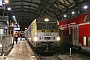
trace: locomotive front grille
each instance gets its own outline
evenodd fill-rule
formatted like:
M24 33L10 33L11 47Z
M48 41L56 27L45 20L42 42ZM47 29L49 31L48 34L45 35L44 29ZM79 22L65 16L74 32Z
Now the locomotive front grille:
M52 38L50 37L44 37L44 40L50 40Z

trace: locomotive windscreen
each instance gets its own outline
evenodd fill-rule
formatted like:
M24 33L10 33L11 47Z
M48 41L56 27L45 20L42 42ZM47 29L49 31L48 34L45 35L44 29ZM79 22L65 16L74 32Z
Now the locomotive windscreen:
M57 28L58 28L56 19L50 19L50 21L49 22L45 22L44 19L38 19L37 22L37 30L57 30Z

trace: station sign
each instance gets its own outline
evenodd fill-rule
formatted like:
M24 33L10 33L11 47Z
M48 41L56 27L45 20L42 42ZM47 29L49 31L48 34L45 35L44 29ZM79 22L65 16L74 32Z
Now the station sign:
M14 30L20 30L20 25L19 24L15 24L14 26Z
M0 0L0 9L4 9L5 7L4 8L5 3L4 5L4 0Z

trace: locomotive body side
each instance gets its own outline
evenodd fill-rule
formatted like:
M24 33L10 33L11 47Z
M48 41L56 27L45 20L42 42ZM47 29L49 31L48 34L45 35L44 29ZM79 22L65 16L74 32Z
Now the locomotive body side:
M70 38L68 40L74 49L76 49L80 51L85 51L83 50L88 51L90 51L90 46L89 48L90 44L90 31L89 33L90 29L89 30L90 27L90 11L89 13L80 15L80 16L73 18L71 18L71 19L60 22L59 25L60 30L66 31L65 30L67 31L67 35L69 36L64 36Z

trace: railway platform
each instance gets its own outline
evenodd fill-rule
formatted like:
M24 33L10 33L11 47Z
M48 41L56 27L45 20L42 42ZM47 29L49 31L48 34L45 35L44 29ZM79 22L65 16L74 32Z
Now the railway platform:
M32 50L28 44L26 40L22 40L22 41L19 40L17 44L15 43L13 48L8 55L9 56L3 56L5 55L1 56L0 55L0 60L38 60L34 55L33 51ZM60 58L60 60L89 60L90 58L90 57L79 55L72 55L71 57L68 55L60 55L62 54L58 55L58 58ZM49 60L53 60L52 59L49 55ZM45 56L44 59L45 60ZM39 60L40 60L40 59L39 58Z
M32 60L32 59L36 60L36 59L32 57L32 52L27 42L24 40L20 41L20 39L17 44L14 42L15 43L13 48L8 55L9 56L3 56L5 55L1 56L0 55L0 60Z

